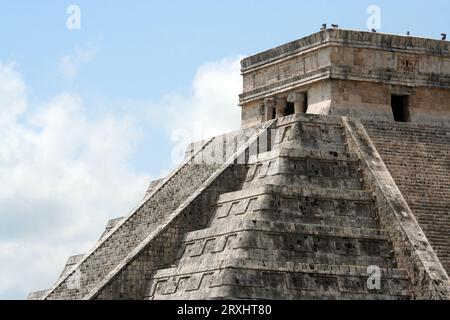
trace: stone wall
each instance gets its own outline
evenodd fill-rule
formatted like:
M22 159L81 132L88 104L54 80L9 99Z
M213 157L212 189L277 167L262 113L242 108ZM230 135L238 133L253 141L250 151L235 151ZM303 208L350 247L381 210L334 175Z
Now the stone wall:
M265 110L264 103L261 101L256 101L249 104L244 108L241 108L241 127L244 128L248 128L260 124L258 123L263 123L265 120Z
M331 114L339 116L345 116L359 118L367 118L383 120L387 121L394 120L391 105L391 89L389 85L355 81L333 80L331 82L332 91Z
M261 106L266 98L285 99L289 94L308 92L309 104L308 113L337 115L384 120L393 120L391 105L391 95L409 95L409 106L412 122L434 124L450 124L450 112L448 104L450 96L450 54L448 42L414 37L342 30L330 29L242 60L242 71L244 86L240 99L242 109L242 128L265 121L264 110Z
M306 51L292 58L285 61L280 61L274 64L266 65L262 68L258 68L250 73L244 73L243 77L244 85L244 92L241 96L242 99L250 99L254 96L261 97L261 93L265 95L285 89L286 87L301 83L303 85L307 84L308 80L312 81L322 76L326 75L331 65L330 52L330 48L321 48L310 52Z
M410 108L412 120L413 123L420 123L432 125L443 125L450 126L450 91L436 88L415 88L414 92L410 97Z
M391 105L391 95L404 95L408 96L408 108L411 116L410 121L413 123L420 123L432 125L450 125L450 111L448 102L450 101L450 91L436 88L410 87L392 85L381 83L343 80L331 80L331 105L329 114L333 115L355 117L355 118L376 120L383 121L394 121L393 111Z
M408 37L400 37L404 42L404 48L386 48L380 43L367 44L353 43L351 41L346 45L342 44L332 45L331 59L332 71L332 78L376 82L382 82L387 84L417 87L431 87L444 88L448 89L450 84L450 58L445 51L439 52L427 52L418 48L416 49L408 43ZM398 37L391 35L386 35L387 40L393 41Z
M243 73L281 59L286 59L306 51L312 50L327 43L332 43L336 45L350 44L355 47L366 48L375 48L384 50L401 51L408 50L415 53L419 53L427 55L437 55L450 57L450 44L445 41L408 36L378 33L365 32L361 31L337 29L327 29L298 40L285 44L249 57L243 60L241 64Z

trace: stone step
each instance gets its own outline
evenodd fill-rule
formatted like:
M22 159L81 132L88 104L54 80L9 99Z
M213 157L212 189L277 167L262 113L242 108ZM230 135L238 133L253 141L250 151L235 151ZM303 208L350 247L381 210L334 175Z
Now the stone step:
M380 287L367 286L368 279L373 275L373 271L365 267L310 264L273 262L267 262L248 259L240 259L238 260L218 261L210 262L207 269L184 273L176 268L161 270L157 272L149 283L146 298L151 299L176 299L182 297L186 299L204 299L227 298L238 299L242 298L263 299L279 298L288 299L310 299L315 298L344 299L410 299L409 281L405 271L397 269L377 269L380 273Z
M252 231L261 231L287 233L304 233L321 235L324 234L333 234L339 236L370 238L380 240L387 240L388 238L386 231L380 229L358 228L331 226L318 225L308 224L288 223L284 221L267 221L255 220L253 215L246 216L237 216L227 220L226 224L216 224L212 225L208 228L190 232L185 237L186 240L192 239L196 239L207 236L212 233L219 234L226 234L238 231L243 231L247 230Z
M359 228L376 229L379 227L379 223L375 218L367 216L368 217L363 216L363 217L355 215L351 216L332 216L333 213L327 212L323 212L311 214L300 214L300 212L284 211L263 210L252 213L252 218L263 221L270 221L279 222L283 221L287 223L304 224L310 224L327 226Z
M251 188L243 189L227 193L221 194L217 201L218 205L234 201L257 197L264 195L283 195L291 197L303 196L308 197L313 197L334 200L363 201L361 202L370 201L374 201L374 197L370 192L362 190L355 190L329 189L316 187L302 186L304 187L284 186L265 184L267 185Z
M221 195L212 213L209 225L224 224L227 219L239 216L253 215L252 219L274 221L281 221L297 223L310 223L314 224L368 228L377 228L377 211L374 206L374 199L369 193L362 191L345 191L338 189L315 189L299 188L284 186L267 185L260 188L250 189Z
M260 185L269 184L295 186L295 185L312 187L345 189L362 190L364 185L362 175L357 161L337 159L328 159L304 157L281 156L272 160L268 160L257 164L253 164L250 168L243 188L253 188Z
M336 275L348 276L350 277L363 275L369 277L368 266L338 265L321 264L299 263L275 261L263 261L251 259L229 259L221 261L215 260L209 262L209 265L203 265L199 270L189 270L189 268L174 267L159 270L153 275L152 279L166 279L174 277L179 277L188 276L194 274L211 272L212 273L216 270L228 269L226 268L272 271L276 270L280 272L297 272L309 274L314 274L327 276ZM409 279L406 270L395 268L380 268L381 276L387 279Z
M317 159L333 161L359 162L359 158L354 155L342 150L338 151L329 151L319 150L304 148L290 148L285 147L251 156L249 158L248 164L252 165L253 164L264 163L273 160L277 159L278 157L291 158L302 158Z
M282 222L247 220L254 217L249 216L244 219L237 218L227 221L227 226L219 225L210 228L188 233L183 240L176 261L182 260L180 264L192 266L195 262L190 258L197 258L208 254L215 255L214 259L219 259L225 253L224 258L238 254L238 249L249 250L257 249L262 254L266 254L265 259L279 251L281 256L285 256L287 261L294 259L304 262L333 264L346 263L377 264L389 267L393 267L393 252L386 233L381 230L372 229L343 228L327 226L297 224Z
M393 253L389 255L376 255L376 251L372 249L371 253L345 253L351 249L347 248L334 251L330 247L326 248L309 248L298 251L299 243L293 243L288 246L288 250L275 248L269 250L266 248L241 248L233 246L233 241L228 238L227 241L221 238L222 244L210 244L213 248L199 246L191 248L187 248L182 257L174 263L177 265L190 265L189 270L196 270L201 266L209 263L210 260L224 261L228 259L250 259L267 262L270 261L275 261L295 263L318 264L363 266L367 267L373 265L383 268L396 268L397 266L394 260ZM375 248L380 251L378 243L366 241L366 249L370 247ZM347 244L350 248L355 243L351 241L340 241L339 245L343 247ZM201 253L203 248L211 251Z

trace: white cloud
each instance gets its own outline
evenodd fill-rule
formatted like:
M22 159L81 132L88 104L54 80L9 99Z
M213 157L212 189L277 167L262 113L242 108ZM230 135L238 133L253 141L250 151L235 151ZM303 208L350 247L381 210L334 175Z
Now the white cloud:
M210 136L238 129L240 124L240 109L238 105L238 95L242 88L240 73L240 57L204 64L197 71L188 94L169 94L156 103L120 102L123 107L128 104L134 108L124 108L120 114L101 115L98 119L88 116L82 97L72 93L63 93L39 106L32 106L33 113L27 109L26 87L15 64L0 64L0 134L0 181L5 182L0 185L0 298L24 298L27 292L49 288L59 274L67 257L72 254L83 253L94 245L93 241L99 236L108 219L127 214L140 200L150 179L147 175L136 173L129 167L130 159L138 147L140 132L151 126L154 132L158 127L166 137L177 131L185 132L182 141L173 141L174 147L179 146L184 150L187 143ZM62 60L62 69L69 78L75 76L82 61L87 61L89 56L77 53ZM169 168L148 168L158 173L173 170Z
M240 124L240 112L238 96L242 89L242 79L240 73L240 64L241 56L233 59L227 59L217 62L205 64L199 68L193 82L193 94L186 102L185 108L179 113L176 106L172 109L174 116L173 128L189 128L188 122L196 123L201 123L205 136L215 135L238 129Z
M150 179L147 175L135 173L128 165L128 160L137 146L139 136L134 128L132 117L119 118L108 114L97 120L87 117L83 100L75 94L64 93L36 108L34 112L27 111L26 87L14 64L0 64L0 108L2 123L0 127L0 244L0 297L12 297L17 298L29 291L48 287L54 282L68 255L80 253L90 248L95 237L99 236L108 219L127 214L140 200Z
M163 126L171 138L173 143L172 164L178 163L182 159L187 144L193 142L239 129L240 125L241 113L238 96L242 89L242 79L240 73L240 61L242 56L231 58L227 58L217 62L207 63L199 67L193 80L189 94L174 94L166 95L161 101L144 106L148 111L148 115L155 125Z
M86 64L94 60L98 52L97 48L90 46L88 47L75 47L74 52L71 54L66 55L61 58L59 62L59 69L64 76L69 79L73 79L77 76L82 65Z
M238 129L240 125L240 109L238 106L238 96L242 89L242 80L240 74L240 57L229 58L216 62L207 63L199 67L193 80L190 90L188 94L170 94L163 97L159 102L149 104L144 106L148 111L148 116L156 124L162 125L169 134L177 130L183 130L188 131L192 139L199 139L224 133Z

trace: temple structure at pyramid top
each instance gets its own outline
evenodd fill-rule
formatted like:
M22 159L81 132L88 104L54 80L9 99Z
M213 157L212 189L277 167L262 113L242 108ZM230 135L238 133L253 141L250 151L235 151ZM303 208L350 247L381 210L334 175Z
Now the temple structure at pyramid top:
M50 289L30 294L29 299L356 299L450 299L450 83L450 46L448 42L413 37L334 29L328 29L242 60L243 92L240 96L242 111L242 126L240 130L191 144L182 163L163 179L151 182L143 200L126 216L109 220L104 233L89 252L70 257L57 281Z
M336 29L328 29L299 40L272 49L247 58L242 61L242 72L244 84L243 92L240 96L240 103L242 107L242 127L248 127L273 119L296 113L321 114L383 120L434 124L439 123L450 124L450 111L448 105L450 98L450 42L415 37Z

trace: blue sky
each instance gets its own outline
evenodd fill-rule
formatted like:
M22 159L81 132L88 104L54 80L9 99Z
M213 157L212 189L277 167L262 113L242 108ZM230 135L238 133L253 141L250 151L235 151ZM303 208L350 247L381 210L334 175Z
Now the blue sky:
M96 105L99 99L104 102L103 108L110 108L108 102L126 99L155 101L165 94L187 90L198 67L206 62L239 55L248 55L304 36L317 31L322 22L339 23L343 28L366 29L366 8L373 3L382 8L382 32L405 33L408 29L415 35L435 37L448 28L448 11L450 4L446 0L425 2L413 1L277 1L257 0L237 1L233 0L221 1L206 0L186 1L143 1L137 0L130 2L114 0L110 1L20 1L2 1L0 59L17 61L26 83L32 88L29 99L33 101L42 101L63 90L75 91L83 94L84 98ZM62 56L71 52L75 46L87 47L91 46L99 50L94 62L85 67L75 81L65 81L59 78L55 62ZM77 4L81 9L82 27L80 31L69 31L64 27L67 16L65 10L69 4ZM134 164L141 170L148 170L147 159L144 164L138 160ZM161 157L158 164L165 160Z
M3 182L0 189L0 299L23 298L29 290L44 289L51 285L67 256L87 250L94 242L109 218L127 214L143 194L149 181L166 173L174 166L172 132L179 129L192 130L194 121L209 135L239 127L237 97L240 89L239 58L303 37L319 30L321 23L337 23L343 28L366 30L367 9L370 4L381 7L381 32L406 34L406 30L417 36L439 38L441 32L450 32L449 18L450 2L444 0L426 1L277 1L257 0L103 1L1 0L0 23L0 134L0 178ZM67 6L77 4L81 10L81 30L71 30L66 28Z

